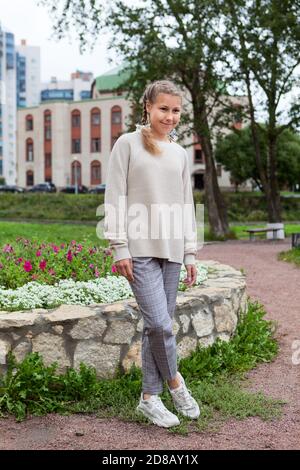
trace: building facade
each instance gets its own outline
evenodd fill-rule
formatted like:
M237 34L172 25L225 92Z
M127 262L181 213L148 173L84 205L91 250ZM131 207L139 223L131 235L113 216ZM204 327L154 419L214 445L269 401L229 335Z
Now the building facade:
M16 47L16 56L17 78L17 107L26 107L37 106L40 101L41 73L40 56L40 48L36 46L31 46L27 45L26 40L22 40L20 45Z
M6 184L15 184L17 175L16 172L16 61L14 35L0 26L0 177L5 178Z
M75 170L77 174L77 183L91 187L104 182L110 153L114 143L123 131L123 119L130 112L128 102L122 97L112 97L74 102L67 102L43 103L37 107L18 110L18 184L27 187L46 181L52 182L59 188L75 183Z
M71 74L71 79L68 81L58 81L56 77L52 77L50 82L42 84L40 96L40 102L53 101L76 101L83 100L91 98L91 87L93 80L93 74L89 72L83 72L78 70Z

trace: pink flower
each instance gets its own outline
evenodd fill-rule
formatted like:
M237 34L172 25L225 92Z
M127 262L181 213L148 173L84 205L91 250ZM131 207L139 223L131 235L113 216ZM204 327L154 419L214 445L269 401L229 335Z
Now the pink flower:
M25 261L23 266L25 271L28 272L29 272L33 269L30 261Z
M56 274L54 270L54 269L51 268L48 270L49 274L54 276Z
M43 259L39 264L39 268L43 271L45 270L47 262L46 264L46 260Z
M37 280L38 279L38 275L36 274L32 274L32 280Z
M100 274L96 266L95 271L95 277L99 277Z
M89 267L89 268L93 269L94 268L94 264L90 264Z
M63 242L60 246L61 248L65 248L65 244Z
M115 265L112 265L111 272L115 273L116 271L117 273L117 269Z
M13 248L10 244L6 244L3 249L3 252L8 252L6 253L13 252Z
M38 257L42 255L40 254L42 254L40 250L39 249L36 253L37 258Z
M104 252L107 256L111 256L112 254L112 250L110 249L105 249Z
M17 263L21 263L23 260L22 256L21 258L20 256L17 260Z
M77 247L77 251L80 252L82 251L83 247L81 244L78 244Z
M52 247L54 252L57 253L59 252L59 247L55 245L53 245L53 247Z
M68 250L67 256L67 260L70 262L71 262L73 258L71 250Z
M71 246L72 244L73 246L76 245L76 241L74 240L72 240L71 242Z

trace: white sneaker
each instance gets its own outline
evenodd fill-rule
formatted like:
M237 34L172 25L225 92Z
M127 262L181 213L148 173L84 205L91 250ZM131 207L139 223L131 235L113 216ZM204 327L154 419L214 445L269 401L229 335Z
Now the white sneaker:
M198 404L191 394L191 391L186 388L185 382L181 374L178 372L176 373L180 376L181 384L177 389L172 389L168 386L170 392L176 409L184 415L188 417L193 419L197 419L200 415L200 409Z
M145 416L150 419L153 423L159 426L168 428L174 426L181 424L177 416L169 411L162 402L158 395L151 395L150 399L144 400L143 398L143 394L142 392L139 404L136 409L136 410L141 412Z

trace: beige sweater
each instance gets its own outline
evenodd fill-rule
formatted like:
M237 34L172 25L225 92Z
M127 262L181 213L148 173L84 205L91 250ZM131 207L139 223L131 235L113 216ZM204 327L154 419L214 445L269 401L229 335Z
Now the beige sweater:
M155 141L164 152L158 156L150 154L144 147L140 130L121 135L113 146L109 160L106 180L104 232L104 237L109 240L109 245L113 252L114 261L135 257L156 257L168 259L169 261L187 264L194 264L197 250L197 233L195 213L187 153L183 147L174 142Z

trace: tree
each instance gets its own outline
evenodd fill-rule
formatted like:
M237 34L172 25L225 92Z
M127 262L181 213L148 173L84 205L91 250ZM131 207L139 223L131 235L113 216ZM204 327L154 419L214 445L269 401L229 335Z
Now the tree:
M251 129L253 144L255 152L256 165L263 190L266 196L269 222L281 222L281 210L278 175L278 140L282 132L287 128L296 129L299 124L300 110L298 96L289 104L287 98L288 94L293 90L298 78L296 71L297 67L300 63L299 49L300 45L300 33L299 0L225 0L219 4L225 14L223 19L226 32L223 37L224 50L229 52L227 63L231 66L232 79L236 81L237 86L245 88L249 102ZM267 144L266 164L264 166L260 140L263 133ZM262 115L266 115L266 127L261 126L258 122Z
M223 165L226 171L230 171L233 180L237 189L239 185L251 178L262 191L263 189L259 171L256 164L255 151L252 138L251 127L249 126L243 129L234 131L218 141L216 147L216 160ZM278 184L280 189L288 188L292 190L300 181L300 136L286 128L279 136L277 148L278 166ZM260 123L258 130L260 147L260 152L263 168L266 173L267 165L268 145L266 132L262 131L266 126Z
M214 117L214 111L219 104L224 89L218 85L224 77L217 70L216 63L220 60L223 53L219 37L219 15L217 6L218 2L205 0L192 1L186 0L151 0L144 2L139 6L135 4L130 6L121 0L115 2L108 7L108 11L104 12L100 2L93 1L85 2L78 0L65 1L64 9L59 11L55 2L41 0L43 4L51 5L53 13L56 17L56 29L59 35L63 34L64 25L68 28L78 19L81 33L80 40L85 40L83 23L91 24L91 30L86 26L86 34L90 31L98 34L101 28L113 33L113 39L108 47L115 49L126 60L130 77L122 86L128 89L128 97L132 100L133 110L136 116L139 110L139 102L143 90L149 81L165 78L173 80L183 90L189 93L192 116L185 113L182 120L185 127L185 135L189 136L193 134L199 138L205 158L205 198L211 230L215 236L226 236L229 232L225 203L219 188L214 158L212 131L213 127L220 124L220 120ZM97 29L93 30L93 21L97 21ZM96 16L92 12L97 10Z

